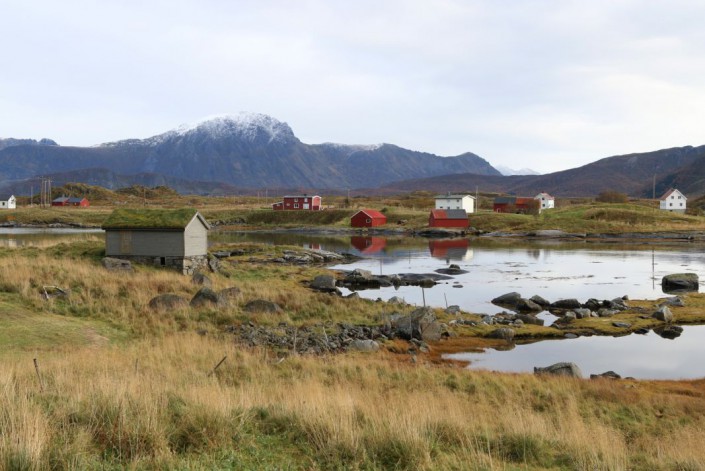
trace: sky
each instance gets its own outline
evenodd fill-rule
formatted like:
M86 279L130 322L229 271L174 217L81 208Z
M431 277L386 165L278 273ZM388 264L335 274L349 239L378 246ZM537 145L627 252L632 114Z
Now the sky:
M62 145L87 146L129 138L146 138L209 116L247 112L265 113L289 124L299 139L306 143L378 144L382 142L445 156L474 152L494 165L532 169L544 173L581 166L604 157L680 146L705 144L705 2L698 0L361 0L113 0L0 0L0 138L52 138Z

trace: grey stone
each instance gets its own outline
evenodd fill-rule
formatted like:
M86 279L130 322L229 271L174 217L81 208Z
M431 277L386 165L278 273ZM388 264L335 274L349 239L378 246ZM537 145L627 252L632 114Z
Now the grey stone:
M461 310L459 306L457 305L450 305L452 306L448 306L445 310L446 313L454 315L457 315L461 313Z
M681 292L698 291L699 287L699 279L697 274L693 273L680 273L678 274L671 274L667 275L662 278L662 290L667 293L670 292Z
M405 304L405 302L402 298L397 296L392 296L387 302L390 304Z
M513 325L517 327L521 327L525 324L524 323L521 319L517 319L513 321Z
M249 302L244 306L244 311L251 313L259 312L270 313L277 313L282 311L281 307L277 304L271 301L261 299L257 299Z
M514 309L520 312L539 312L543 311L543 307L532 301L524 298L520 298L515 305Z
M561 362L554 364L547 367L534 367L534 374L548 374L574 377L578 378L582 378L582 373L579 367L575 363L569 362Z
M193 275L191 280L194 284L210 288L211 286L212 288L212 283L211 279L207 276L200 272L195 272Z
M569 339L575 339L579 336L573 333L566 333L564 336L564 338Z
M348 349L361 352L374 352L379 351L380 347L379 343L374 340L368 339L364 340L360 339L353 340L348 346Z
M491 332L488 336L490 338L501 339L510 342L514 339L515 335L515 331L513 329L506 327L501 327Z
M319 291L330 292L337 290L336 285L336 280L333 276L329 275L318 275L313 280L310 285L311 288Z
M544 308L550 305L550 302L544 298L538 295L535 295L528 299L535 303Z
M682 334L683 330L681 326L667 324L659 327L654 328L653 331L658 335L664 338L669 339L674 339L678 337Z
M510 292L495 298L490 301L494 304L502 306L514 306L518 303L522 296L517 292Z
M616 321L611 323L614 327L623 328L630 328L631 326L631 324L626 322L622 322Z
M572 298L570 299L564 299L558 300L552 303L551 303L550 307L556 309L577 309L582 307L580 303L579 303L577 299Z
M523 314L519 313L514 317L518 320L521 320L524 324L528 324L537 325L543 326L545 322L543 319L540 319L532 315L528 314Z
M610 371L605 372L600 374L592 374L590 375L590 379L621 379L621 376L615 372L610 370Z
M156 310L171 310L183 308L187 307L189 305L188 301L184 298L175 294L169 293L159 295L151 299L148 304L151 309Z
M578 319L587 318L591 317L591 310L586 308L578 308L573 311Z
M673 315L670 309L666 306L660 306L653 314L652 312L652 317L658 320L669 323L673 321Z
M194 296L190 302L190 306L196 308L207 306L212 307L220 307L227 306L228 302L224 297L215 292L211 289L207 287L202 287Z
M597 315L600 317L611 317L618 313L620 311L603 308L602 308L597 311Z
M678 296L673 296L675 297L670 297L665 299L659 306L664 306L685 307L685 303L683 299L682 298Z
M104 257L102 260L103 267L110 271L132 271L133 269L130 261L116 258L108 257Z

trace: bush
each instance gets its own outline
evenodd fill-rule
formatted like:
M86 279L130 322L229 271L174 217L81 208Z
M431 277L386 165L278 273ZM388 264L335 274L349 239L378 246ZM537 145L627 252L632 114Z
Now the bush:
M624 203L628 202L628 197L626 194L615 191L602 191L597 197L595 201L605 203Z

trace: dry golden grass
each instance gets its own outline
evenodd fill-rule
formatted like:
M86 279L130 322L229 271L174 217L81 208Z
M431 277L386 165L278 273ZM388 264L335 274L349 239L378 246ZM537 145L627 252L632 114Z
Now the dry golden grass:
M702 469L705 462L705 396L679 395L663 390L679 383L654 383L591 381L487 373L392 362L383 356L289 357L281 361L262 351L241 350L226 339L179 334L132 344L58 354L45 353L40 359L43 392L34 373L31 354L15 356L0 363L0 437L0 468L25 469L112 467L151 467L240 468L276 466L291 469L575 469L582 470L671 469ZM228 359L214 374L208 374L223 355Z

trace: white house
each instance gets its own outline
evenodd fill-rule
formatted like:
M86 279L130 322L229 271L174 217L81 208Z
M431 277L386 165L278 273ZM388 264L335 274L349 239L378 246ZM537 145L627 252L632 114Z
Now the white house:
M448 209L452 210L457 209L464 209L468 213L475 213L475 198L470 195L454 194L448 193L445 195L437 195L435 198L435 209Z
M555 198L546 192L542 192L535 196L534 199L540 201L540 211L546 209L550 209L555 207Z
M0 209L15 209L16 207L16 200L14 196L15 195L2 195L4 196L0 196Z
M660 199L660 209L673 212L685 213L686 209L686 204L687 198L679 190L675 189L669 189Z

